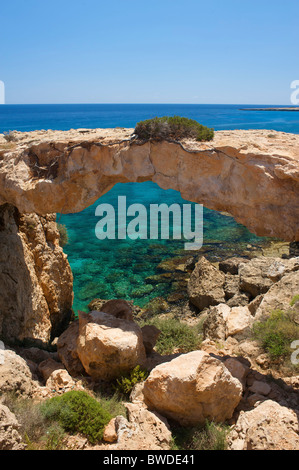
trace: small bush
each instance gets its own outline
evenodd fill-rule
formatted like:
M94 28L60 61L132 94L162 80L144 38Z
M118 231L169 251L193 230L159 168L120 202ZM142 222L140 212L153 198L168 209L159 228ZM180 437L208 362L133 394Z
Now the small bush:
M291 305L292 308L298 301L299 303L299 294L298 294L296 295L295 295L291 301L290 305Z
M41 410L48 421L59 423L65 431L74 434L79 433L85 436L93 444L102 440L103 432L105 427L111 419L111 415L103 409L100 403L85 392L83 391L70 391L60 396L49 399L42 405Z
M215 450L222 451L227 449L227 443L226 438L228 427L221 425L216 425L215 423L206 421L205 425L189 428L178 427L177 425L173 426L172 432L173 438L173 449L176 450Z
M131 392L136 384L145 380L148 376L148 371L144 369L143 369L138 365L127 375L125 376L120 377L122 378L116 380L116 384L115 387L117 391L126 396L129 396Z
M296 314L291 311L286 313L282 311L274 311L265 321L257 322L253 325L253 336L259 341L261 345L273 360L282 359L282 360L291 356L292 352L290 347L293 341L299 339L299 326L296 320Z
M158 117L137 123L134 133L141 139L158 141L170 139L173 140L180 140L186 138L190 138L199 141L209 141L213 139L214 135L214 129L209 128L202 125L196 121L186 118L177 116L169 117L166 116L159 118Z
M62 224L57 224L57 227L60 237L59 243L62 248L67 245L69 240L68 238L68 234L66 226Z
M167 318L165 319L161 318L153 318L145 323L156 326L161 332L155 347L156 351L160 354L170 354L174 352L187 353L199 349L202 339L200 329L200 325L193 327L183 323L174 318Z
M16 135L16 131L8 131L10 132L6 132L2 133L4 134L4 138L7 142L11 143L9 142L15 142L17 139Z

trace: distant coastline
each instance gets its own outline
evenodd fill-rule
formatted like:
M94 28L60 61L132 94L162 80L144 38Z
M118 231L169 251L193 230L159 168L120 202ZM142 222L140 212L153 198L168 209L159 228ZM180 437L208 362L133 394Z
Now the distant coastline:
M242 108L239 110L244 111L286 111L295 112L299 112L299 107L275 107L271 108Z

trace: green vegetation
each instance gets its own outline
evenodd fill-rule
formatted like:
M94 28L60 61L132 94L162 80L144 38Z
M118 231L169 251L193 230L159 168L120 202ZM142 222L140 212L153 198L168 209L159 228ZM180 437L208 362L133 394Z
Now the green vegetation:
M190 138L199 141L209 141L213 139L214 135L214 129L209 128L202 125L196 121L187 118L176 116L170 117L167 116L159 118L158 117L137 123L134 133L141 139L158 141L170 139L173 140L180 140L186 138Z
M187 353L199 349L202 340L201 333L201 326L200 324L194 327L185 324L174 318L168 318L154 317L146 322L146 324L150 324L156 326L161 332L155 347L156 351L160 354L170 354L174 352Z
M79 433L85 436L91 444L101 441L104 429L112 417L101 405L98 401L83 391L70 391L60 396L54 397L42 404L41 410L46 419L50 422L59 423L64 430L72 434Z
M66 442L67 434L82 433L92 444L101 440L104 427L109 422L111 418L120 415L126 417L127 413L119 395L111 393L107 396L100 393L96 393L96 399L82 391L72 391L60 396L55 397L42 402L37 402L31 399L26 399L13 393L8 393L1 396L1 402L11 410L15 415L20 426L19 432L27 446L27 450L64 450L66 447Z
M298 340L299 336L299 332L298 313L290 310L289 312L277 311L273 312L266 320L253 324L253 337L259 341L261 345L269 355L272 360L276 361L278 360L283 361L291 357L292 352L291 345L293 341Z
M68 234L67 229L65 225L57 223L57 227L60 237L59 243L62 248L68 244Z
M295 295L291 301L290 305L291 305L292 308L298 301L299 303L299 294L297 295Z
M175 425L172 430L173 440L173 450L226 450L227 446L226 437L228 429L226 426L206 421L205 425L191 428L185 428Z
M125 376L123 376L119 379L116 380L116 384L115 387L118 392L128 397L136 384L145 380L148 376L149 375L147 370L140 367L141 366L136 366L130 373Z

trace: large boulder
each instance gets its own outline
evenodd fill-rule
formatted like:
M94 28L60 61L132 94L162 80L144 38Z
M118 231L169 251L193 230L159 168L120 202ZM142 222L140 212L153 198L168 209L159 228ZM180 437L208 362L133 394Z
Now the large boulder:
M194 270L191 275L188 285L188 295L191 303L197 307L200 311L207 307L219 304L225 302L225 294L224 290L225 278L225 274L219 270L204 257L202 257L197 263Z
M164 416L173 419L184 426L190 426L202 424L207 420L218 422L223 422L230 419L242 396L242 384L235 378L231 374L221 361L202 351L195 351L178 357L167 363L162 364L153 369L144 384L143 393L145 402L148 407L157 411Z
M144 365L146 358L141 329L135 322L114 317L103 312L93 312L86 314L81 312L79 316L79 334L77 344L77 352L80 360L87 374L96 379L110 380L128 372L137 365Z
M298 416L294 411L283 406L271 400L266 400L250 411L241 411L237 422L228 436L229 449L234 450L299 450L299 439Z
M22 440L22 438L19 433L20 426L14 414L4 405L0 404L0 450L4 450L8 451L15 450L23 450L27 447Z
M299 294L299 271L295 271L297 272L292 272L282 277L282 279L272 286L270 290L264 295L263 299L260 304L256 311L255 320L261 320L269 316L273 311L279 310L286 311L290 309L290 304L294 296Z

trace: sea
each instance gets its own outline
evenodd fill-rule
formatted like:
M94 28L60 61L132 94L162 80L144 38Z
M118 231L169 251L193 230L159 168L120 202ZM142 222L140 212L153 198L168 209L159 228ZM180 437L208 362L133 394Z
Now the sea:
M172 235L173 224L170 225L170 239L142 239L132 240L129 236L125 239L99 239L96 235L96 228L99 218L96 214L96 208L101 204L109 204L114 207L117 214L118 196L126 196L127 207L135 203L143 204L149 212L150 204L178 204L181 208L190 202L183 200L179 192L172 190L164 190L151 182L117 184L94 204L77 214L57 214L57 222L66 228L69 242L64 246L74 277L74 312L88 311L88 304L95 299L110 299L121 298L132 302L139 307L147 308L162 299L167 301L170 305L185 301L186 291L186 275L180 267L186 262L195 261L204 254L212 263L231 256L242 255L247 256L269 243L270 239L257 237L227 214L221 213L203 208L203 247L196 251L185 251L185 239L175 239ZM254 108L272 108L268 105L199 105L167 104L55 104L51 105L0 105L0 133L17 130L25 132L44 129L65 130L80 128L110 128L119 127L134 128L137 122L154 117L171 116L177 115L193 119L216 130L243 129L266 129L299 134L299 113L280 111L255 111Z

